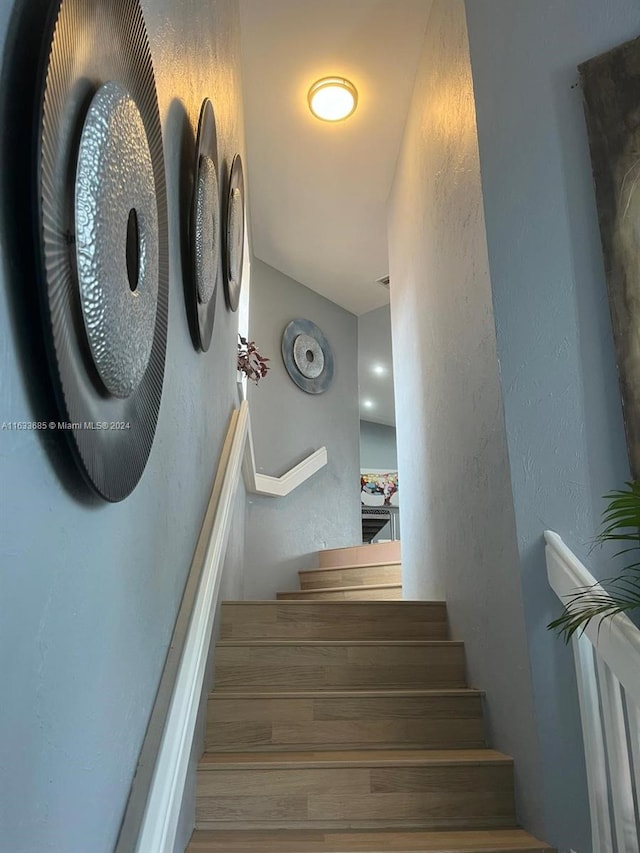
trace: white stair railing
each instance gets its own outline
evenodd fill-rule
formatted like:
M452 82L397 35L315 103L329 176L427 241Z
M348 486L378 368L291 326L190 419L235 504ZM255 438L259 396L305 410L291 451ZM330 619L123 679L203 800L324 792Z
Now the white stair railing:
M596 618L589 623L582 634L576 633L572 638L584 741L592 832L593 853L639 853L640 849L640 631L625 614L620 614L601 622ZM550 585L564 604L580 589L591 587L599 596L607 593L556 533L545 531L547 569Z

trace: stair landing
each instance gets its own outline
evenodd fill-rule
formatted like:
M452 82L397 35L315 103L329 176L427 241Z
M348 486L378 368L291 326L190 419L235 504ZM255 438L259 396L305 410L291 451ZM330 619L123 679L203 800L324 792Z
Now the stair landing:
M402 588L400 543L396 541L357 546L320 552L318 556L318 568L298 572L300 590L277 592L277 600L402 600Z

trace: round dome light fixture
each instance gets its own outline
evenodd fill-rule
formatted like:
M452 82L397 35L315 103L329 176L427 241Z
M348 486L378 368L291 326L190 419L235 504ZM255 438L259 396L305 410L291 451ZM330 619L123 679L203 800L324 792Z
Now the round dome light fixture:
M315 82L308 91L308 101L310 109L314 116L324 121L333 122L344 120L354 113L357 105L358 94L354 85L347 79L340 77L325 77Z

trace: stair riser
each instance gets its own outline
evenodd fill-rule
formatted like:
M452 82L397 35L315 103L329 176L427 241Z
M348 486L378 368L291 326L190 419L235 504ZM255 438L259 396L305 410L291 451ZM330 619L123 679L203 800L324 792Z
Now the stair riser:
M362 586L362 588L323 590L306 590L298 592L277 592L277 600L356 601L387 601L402 600L402 587L399 585L394 587L387 587L371 588Z
M318 552L318 566L323 567L332 567L356 565L366 565L388 561L398 563L401 559L401 545L399 541L355 546L346 548L325 550Z
M412 603L373 605L362 602L332 604L328 602L318 603L285 603L270 602L251 604L222 604L221 639L329 639L333 640L350 639L448 639L446 607L445 603Z
M376 767L198 771L197 822L199 826L230 822L256 827L304 826L319 823L327 827L345 824L383 827L415 821L427 829L445 825L471 828L502 825L515 825L512 767L507 765L484 766Z
M301 590L318 589L329 587L347 587L361 585L394 584L402 585L401 566L388 565L390 566L354 567L335 570L317 570L306 572L299 572Z
M443 688L459 688L465 686L465 666L463 645L457 644L426 646L322 646L230 646L219 643L216 652L216 686L248 689L259 686L294 689L335 688Z
M314 830L264 831L249 830L237 832L221 830L212 832L202 831L196 833L186 853L338 853L444 853L524 853L556 853L551 848L518 829L499 829L450 832L382 831L353 831L335 830L326 832Z
M474 695L468 697L393 697L305 698L209 699L205 749L212 751L248 751L272 748L295 750L309 750L366 747L419 746L423 748L479 748L485 746L480 696Z

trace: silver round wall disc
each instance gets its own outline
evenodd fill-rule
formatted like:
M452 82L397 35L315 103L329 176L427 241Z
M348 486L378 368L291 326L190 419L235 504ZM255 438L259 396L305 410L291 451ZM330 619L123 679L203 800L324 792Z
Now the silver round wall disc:
M152 161L141 115L135 103L119 83L112 81L98 89L87 111L79 147L75 192L75 221L77 274L84 325L94 363L107 390L116 397L127 398L138 386L146 370L153 345L158 293L158 221Z
M216 126L213 107L210 99L205 99L201 107L197 132L192 200L189 225L190 261L186 276L185 291L190 328L195 347L203 352L208 350L211 342L215 317L217 288L221 273L222 263L220 197Z
M225 258L225 288L228 307L233 311L237 311L239 304L242 280L245 226L244 182L242 161L240 155L235 154L233 161L230 176L227 210L226 245Z
M293 356L296 366L303 376L309 379L315 379L323 372L325 359L322 349L316 339L308 335L300 335L294 340L293 349Z
M199 303L205 305L210 301L215 291L219 258L219 236L218 183L215 166L211 157L201 155L197 179L196 198L195 270L196 274L197 295Z
M108 501L120 501L132 492L144 472L154 439L163 388L168 310L168 232L162 132L150 48L139 0L56 0L49 25L43 31L41 73L34 82L33 102L37 104L32 136L40 142L34 169L33 206L38 218L34 249L39 278L45 338L58 408L57 421L69 424L65 432L81 472L95 491ZM105 135L97 130L104 121Z
M333 354L329 342L317 325L307 319L295 319L287 325L282 338L282 355L286 370L295 384L307 393L318 394L325 392L330 386L333 378L334 368Z

